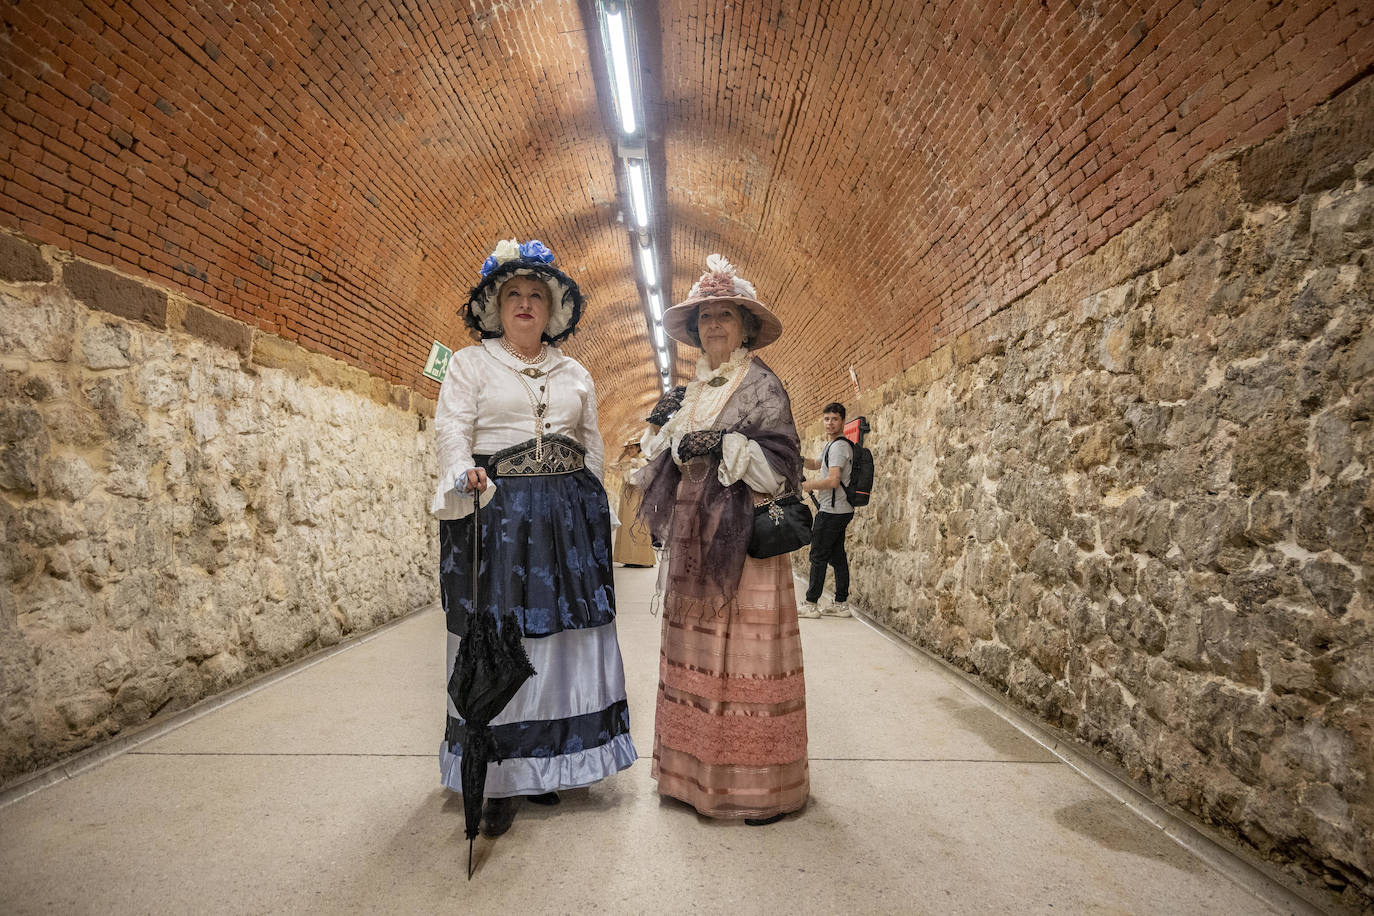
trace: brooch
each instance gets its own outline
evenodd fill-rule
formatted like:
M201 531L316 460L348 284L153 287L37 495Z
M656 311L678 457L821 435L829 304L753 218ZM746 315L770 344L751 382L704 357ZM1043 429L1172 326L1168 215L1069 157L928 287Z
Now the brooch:
M537 379L542 377L546 374L541 370L533 367L529 367L518 371L522 374L532 379Z
M727 379L724 375L711 378L707 383L710 387L717 388L727 384Z

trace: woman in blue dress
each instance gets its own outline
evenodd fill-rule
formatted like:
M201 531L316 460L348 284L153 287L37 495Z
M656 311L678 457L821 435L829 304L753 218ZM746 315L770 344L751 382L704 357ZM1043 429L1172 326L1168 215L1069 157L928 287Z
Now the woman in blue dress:
M637 756L631 740L622 659L617 640L611 550L612 517L602 483L604 451L598 428L595 390L588 370L555 347L575 330L584 302L576 283L554 265L554 254L539 241L505 240L488 256L462 315L480 343L455 352L440 389L435 422L440 477L431 510L440 520L441 595L447 620L449 676L474 612L519 624L524 649L535 672L490 724L491 763L488 767L481 830L492 837L510 828L519 796L541 804L557 804L557 790L589 785L630 766ZM443 784L461 792L461 761L469 730L450 696L440 758ZM473 497L480 503L481 606L472 608Z

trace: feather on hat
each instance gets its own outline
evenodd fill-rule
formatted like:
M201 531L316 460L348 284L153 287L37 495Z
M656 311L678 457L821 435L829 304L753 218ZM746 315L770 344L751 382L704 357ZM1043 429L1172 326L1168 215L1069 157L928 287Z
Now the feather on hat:
M720 254L714 252L706 259L707 270L693 285L686 299L665 311L663 321L666 333L675 340L701 348L700 336L688 324L701 305L710 302L733 302L750 312L759 323L759 330L745 345L751 349L759 349L777 340L782 334L782 322L769 308L759 301L754 285L738 275L735 266Z

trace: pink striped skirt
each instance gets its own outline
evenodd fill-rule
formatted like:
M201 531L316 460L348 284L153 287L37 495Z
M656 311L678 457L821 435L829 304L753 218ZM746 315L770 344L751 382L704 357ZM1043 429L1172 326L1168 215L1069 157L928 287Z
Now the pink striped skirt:
M723 615L697 620L663 621L652 767L661 794L685 801L703 815L723 818L766 817L803 808L809 793L804 671L792 573L786 554L765 560L746 559L736 600Z

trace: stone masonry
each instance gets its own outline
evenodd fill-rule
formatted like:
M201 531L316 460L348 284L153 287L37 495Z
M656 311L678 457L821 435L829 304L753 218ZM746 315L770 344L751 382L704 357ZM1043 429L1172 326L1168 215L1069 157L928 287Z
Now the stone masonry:
M9 235L0 236L0 721L0 781L20 774L438 599L431 561L438 529L427 513L434 468L430 404L411 392L140 283Z
M1198 814L1279 860L1294 861L1366 905L1374 889L1374 450L1374 141L1367 113L1374 109L1374 82L1367 79L1283 135L1215 166L1173 201L863 400L879 475L873 505L859 512L849 540L856 603L885 623L998 688L1020 704L1118 762L1158 797ZM813 426L807 453L820 448Z

